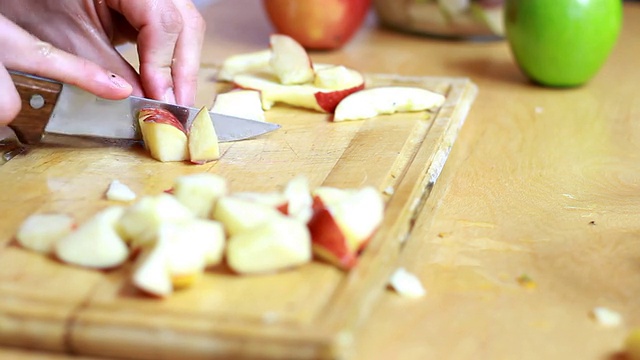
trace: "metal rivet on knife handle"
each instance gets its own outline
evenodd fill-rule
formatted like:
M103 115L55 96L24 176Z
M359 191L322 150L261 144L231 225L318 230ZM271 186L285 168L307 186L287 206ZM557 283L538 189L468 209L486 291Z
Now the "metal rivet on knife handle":
M33 109L37 109L35 110L42 108L45 104L45 100L43 96L39 94L36 94L32 95L29 101L30 107Z
M62 88L62 84L54 81L17 72L10 71L10 75L21 98L22 104L21 110L17 117L9 125L15 132L19 140L24 143L29 144L39 143L44 133L47 124L53 111L60 92ZM34 95L41 97L42 101L34 99ZM41 106L37 106L41 101Z

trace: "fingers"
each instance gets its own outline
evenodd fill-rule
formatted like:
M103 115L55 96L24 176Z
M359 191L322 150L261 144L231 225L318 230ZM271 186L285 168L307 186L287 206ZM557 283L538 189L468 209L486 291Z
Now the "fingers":
M54 47L50 43L43 42L0 15L0 43L4 49L0 54L0 62L8 69L21 71L53 79L80 87L98 96L109 99L121 99L127 97L132 91L131 85L119 76L107 71L93 62L70 54Z
M17 116L21 108L21 100L14 86L11 78L5 67L0 62L0 94L3 94L0 97L0 125L6 125Z
M110 7L123 15L138 32L137 40L140 65L140 75L143 87L147 96L155 99L187 105L192 105L195 100L195 93L204 29L204 22L194 5L188 0L143 0L137 1L107 0Z

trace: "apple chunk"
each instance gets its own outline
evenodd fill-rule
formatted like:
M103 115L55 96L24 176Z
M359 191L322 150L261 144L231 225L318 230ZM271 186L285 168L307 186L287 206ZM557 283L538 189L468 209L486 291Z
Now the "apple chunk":
M86 222L82 224L74 231L58 241L55 246L55 253L58 258L66 263L87 267L101 269L112 268L120 265L126 261L129 255L128 247L118 233L116 225L118 220L124 211L124 207L114 206L106 209L98 213Z
M261 203L237 196L232 195L222 197L219 199L214 209L212 218L222 223L227 233L231 236L244 232L270 221L282 215L277 209L267 204Z
M270 60L271 67L282 84L287 85L307 83L313 81L315 75L311 60L305 49L295 40L289 36L280 34L274 34L270 36L270 44L272 52L272 56Z
M227 251L227 260L230 267L235 271L242 274L253 274L277 271L301 265L310 261L312 254L310 236L307 227L300 222L280 214L280 215L251 229L233 236L229 240Z
M291 106L311 109L322 112L327 112L332 113L338 104L347 96L364 88L364 82L355 84L349 84L347 87L339 89L328 89L315 86L311 84L293 85L283 85L272 74L264 73L255 73L251 74L243 74L237 75L234 79L235 86L245 89L251 89L260 91L261 95L263 109L268 110L276 103L283 103Z
M226 180L222 177L211 173L200 173L180 176L175 179L172 190L174 196L196 216L202 218L209 218L217 200L228 192L228 188Z
M189 127L188 140L188 148L190 156L190 160L192 163L201 164L218 159L220 156L220 152L217 135L215 130L208 110L204 107L202 107L197 114Z
M216 97L213 105L211 111L215 113L259 121L266 121L265 113L262 107L261 97L259 92L254 90L248 90L236 89L232 91L218 94Z
M414 87L392 86L372 88L356 92L344 98L337 106L335 110L333 121L357 120L371 118L383 114L392 114L398 112L420 111L433 109L439 107L444 103L445 99L443 95L421 88Z
M270 69L270 62L272 55L271 48L259 51L234 55L225 59L217 76L218 80L231 82L236 75L259 70Z
M71 216L64 214L44 213L42 214L33 214L26 218L20 226L16 235L16 239L19 244L25 248L46 254L52 252L56 242L67 235L72 232L76 225L75 221Z
M314 251L318 257L322 258L342 268L349 269L356 264L358 255L381 223L384 213L384 201L376 189L372 187L366 187L361 189L329 193L333 200L325 201L317 199L314 214L308 224L312 239Z
M164 109L156 108L146 108L139 111L138 119L139 124L145 146L149 151L152 157L157 160L164 162L177 161L183 161L189 159L189 153L187 145L187 135L183 126L175 116L170 112Z

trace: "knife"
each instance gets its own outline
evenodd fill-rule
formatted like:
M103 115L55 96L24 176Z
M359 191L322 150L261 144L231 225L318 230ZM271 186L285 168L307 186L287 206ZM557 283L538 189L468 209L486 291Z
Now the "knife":
M100 98L77 87L49 79L15 71L9 72L22 101L22 109L18 116L9 125L14 131L21 142L25 144L36 144L41 142L74 144L74 138L78 138L78 143L85 143L86 139L115 140L141 140L141 133L138 125L137 114L140 109L148 107L163 108L174 114L186 129L195 116L199 109L165 103L159 101L132 96L122 100L108 100ZM220 142L234 141L252 138L277 129L281 126L276 124L246 119L210 112L213 124ZM61 135L65 140L61 141Z

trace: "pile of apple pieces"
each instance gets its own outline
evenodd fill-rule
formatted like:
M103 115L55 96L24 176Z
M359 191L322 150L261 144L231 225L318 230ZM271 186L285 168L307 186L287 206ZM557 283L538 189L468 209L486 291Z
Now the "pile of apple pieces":
M287 35L273 34L270 38L270 49L231 56L224 61L218 75L218 80L233 83L236 88L259 91L262 110L269 110L277 103L333 114L332 121L358 120L370 118L383 114L392 114L398 112L432 110L441 106L446 98L442 95L422 88L407 86L390 86L365 88L365 80L361 73L341 65L314 64L304 47Z
M372 187L353 189L319 187L311 191L305 177L297 177L289 181L283 190L269 193L247 192L230 193L225 179L214 174L202 173L182 176L176 179L171 190L154 196L145 196L129 204L108 206L78 226L72 217L64 214L33 214L22 223L16 235L17 242L25 248L53 256L66 264L95 269L115 269L130 260L135 262L131 277L133 285L145 293L159 297L167 297L176 289L192 286L207 269L225 262L236 274L258 274L282 271L300 266L312 260L313 255L346 270L356 265L359 254L380 225L384 211L384 202L380 193ZM132 191L121 183L112 184L107 194L110 199L132 199Z

